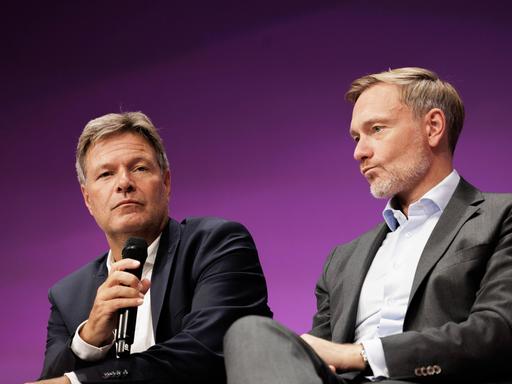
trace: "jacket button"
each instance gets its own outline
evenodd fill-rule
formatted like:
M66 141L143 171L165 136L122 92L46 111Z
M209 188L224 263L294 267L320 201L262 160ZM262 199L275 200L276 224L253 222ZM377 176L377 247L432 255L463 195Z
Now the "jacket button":
M424 367L419 367L414 369L416 370L414 371L416 376L427 376L427 371L426 367L422 366Z
M433 366L434 372L434 374L440 374L442 371L441 367L439 365L435 365Z
M427 366L426 371L427 369L427 374L430 375L434 375L435 371L434 373L434 369L433 366L429 366L431 365Z

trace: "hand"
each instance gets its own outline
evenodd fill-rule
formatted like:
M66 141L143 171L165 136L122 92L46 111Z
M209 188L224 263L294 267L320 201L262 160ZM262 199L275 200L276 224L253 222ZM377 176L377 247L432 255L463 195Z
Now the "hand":
M108 278L98 289L89 317L87 321L80 331L80 337L86 342L99 348L112 342L113 332L116 326L117 312L120 308L135 307L142 304L144 295L150 288L150 282L146 279L139 281L137 277L124 270L137 268L141 262L131 259L123 259L112 264L111 272Z
M307 342L330 368L334 373L338 370L343 371L359 371L364 370L365 364L361 355L362 345L358 344L341 344L335 343L307 334L300 335L303 340Z
M45 384L70 384L70 383L69 379L65 376L61 376L63 377L59 377L40 381L27 383L25 384L34 384L38 383Z

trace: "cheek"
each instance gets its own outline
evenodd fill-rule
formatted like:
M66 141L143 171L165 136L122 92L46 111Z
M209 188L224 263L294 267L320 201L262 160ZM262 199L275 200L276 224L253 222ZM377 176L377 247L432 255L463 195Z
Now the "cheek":
M108 197L105 189L100 189L95 191L90 195L90 199L89 200L91 208L98 213L104 213L106 212L106 208Z

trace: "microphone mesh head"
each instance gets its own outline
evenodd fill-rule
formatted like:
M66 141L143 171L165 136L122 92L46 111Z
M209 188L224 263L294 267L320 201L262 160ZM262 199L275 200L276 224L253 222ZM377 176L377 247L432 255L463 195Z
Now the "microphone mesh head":
M140 279L140 275L142 272L142 265L144 264L147 257L147 250L148 246L145 240L141 238L134 237L130 237L126 242L124 247L122 251L122 259L128 258L132 259L137 260L141 263L140 272L135 273Z
M127 240L124 247L126 248L130 247L143 248L147 248L148 246L147 242L144 239L136 237L131 237L127 239Z

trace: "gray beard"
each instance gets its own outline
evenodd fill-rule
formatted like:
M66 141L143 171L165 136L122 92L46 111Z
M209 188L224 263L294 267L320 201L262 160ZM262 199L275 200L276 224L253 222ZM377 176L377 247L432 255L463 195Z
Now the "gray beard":
M390 198L403 191L409 190L419 183L426 174L431 164L425 152L421 151L413 162L388 170L388 176L386 179L380 178L377 179L370 184L370 193L376 198Z

